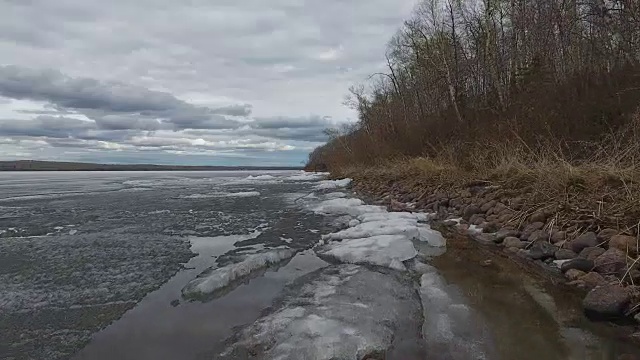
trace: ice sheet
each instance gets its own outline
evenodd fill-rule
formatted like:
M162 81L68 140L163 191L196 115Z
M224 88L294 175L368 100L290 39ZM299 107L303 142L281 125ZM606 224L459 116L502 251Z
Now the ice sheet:
M183 297L191 298L195 298L214 294L217 291L227 286L231 283L246 277L255 271L293 257L297 251L290 249L277 249L249 256L241 262L228 265L214 270L189 282L182 290Z
M334 180L323 180L318 183L314 188L316 190L327 190L339 188L348 186L352 181L352 179L348 178L344 178L346 179Z
M394 276L371 271L355 265L338 265L315 272L307 282L293 284L286 292L276 309L241 331L235 341L223 355L223 359L247 358L250 352L252 359L268 359L291 360L305 359L324 360L336 359L359 360L375 354L384 353L390 348L397 335L397 329L415 329L419 324L419 303L413 294L412 285L400 281Z

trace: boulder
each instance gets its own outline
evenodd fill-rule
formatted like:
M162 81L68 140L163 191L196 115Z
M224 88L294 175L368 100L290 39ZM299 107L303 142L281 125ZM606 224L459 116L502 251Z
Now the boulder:
M516 247L505 247L504 252L513 254L517 254L519 252L520 248Z
M601 255L597 257L594 261L594 270L602 274L612 274L622 276L627 269L626 254L620 250L616 248L610 248Z
M508 237L516 237L520 234L519 233L517 230L511 229L500 229L495 234L497 239L503 240L507 238Z
M473 233L472 235L471 233L471 238L480 243L485 244L495 244L495 236L494 234L484 233Z
M498 220L499 222L504 224L508 222L512 219L513 215L509 213L505 214L503 214L499 215Z
M480 207L474 204L471 204L466 207L463 213L463 217L466 219L469 219L472 215L477 214L481 212Z
M586 275L582 276L579 280L583 283L585 288L590 289L592 289L598 286L605 285L607 282L605 278L601 275L595 272L588 272Z
M570 269L564 274L567 279L571 281L573 281L577 280L586 274L585 273L585 272L575 269Z
M540 241L533 244L533 245L529 250L529 257L535 260L544 260L549 258L553 258L555 254L558 249L557 247L547 242Z
M598 247L588 247L584 249L579 253L579 257L584 258L591 260L595 260L598 256L602 255L606 250L602 248Z
M483 232L489 233L493 233L497 231L499 228L497 224L494 222L491 221L481 224L482 226ZM499 243L502 241L496 238L495 242Z
M484 213L485 213L491 209L495 206L497 202L494 200L492 200L487 202L480 207L480 211Z
M583 306L585 314L590 318L596 320L606 320L618 318L624 316L624 312L631 299L629 293L622 287L618 285L604 285L595 288L589 292L583 301Z
M470 223L477 226L480 225L485 222L485 219L483 217L479 216L477 216L474 221L470 221Z
M581 235L577 238L572 241L569 245L572 251L576 253L580 253L584 248L597 246L599 242L595 233L593 232L588 232Z
M516 237L510 236L506 237L503 241L503 245L508 248L511 247L519 249L524 249L526 245L527 244Z
M557 260L563 260L572 259L577 257L577 254L572 251L568 249L559 249L554 255Z
M608 244L610 248L616 248L626 253L633 255L638 255L638 240L635 236L621 235L613 235L609 240Z
M530 216L529 220L534 223L537 222L545 222L547 217L546 213L544 211L540 210L541 211L537 211Z
M538 241L548 242L549 238L549 234L546 231L542 230L536 230L531 233L527 240L530 242L540 242Z
M565 273L566 272L571 269L577 269L582 271L587 272L591 271L594 267L594 263L593 261L581 258L577 258L564 262L561 266L561 272Z
M542 229L544 227L544 223L540 222L534 222L536 223L527 224L522 231L520 238L524 240L527 240L528 238L534 231Z
M566 239L566 232L564 231L553 231L551 234L551 243L556 244Z
M616 235L620 232L619 231L614 229L608 228L601 230L597 235L599 242L606 242L611 239L612 236Z

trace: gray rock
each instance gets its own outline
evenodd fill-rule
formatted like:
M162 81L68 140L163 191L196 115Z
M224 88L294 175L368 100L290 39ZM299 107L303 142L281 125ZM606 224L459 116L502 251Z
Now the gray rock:
M575 239L569 244L571 249L572 250L577 253L580 253L584 248L597 246L599 242L595 233L593 232L588 232L581 235Z
M536 222L528 225L522 230L522 233L520 237L522 239L527 240L530 235L536 230L540 230L544 227L544 223L540 222Z
M463 217L466 219L468 219L473 215L481 212L480 207L474 204L471 204L466 207L463 213Z
M483 217L479 216L478 215L474 221L471 221L471 223L477 226L478 226L484 223L485 221L485 219Z
M607 283L606 279L601 275L595 272L590 272L580 278L585 288L590 289L603 285Z
M602 274L613 274L617 275L622 276L627 269L626 254L620 250L616 248L610 248L601 255L597 257L594 261L594 270Z
M472 239L480 243L485 244L495 244L495 236L494 234L484 233L473 233L471 236Z
M584 249L579 253L579 257L584 258L591 260L595 260L598 256L602 255L606 250L602 248L598 247L588 247Z
M587 272L591 271L594 267L594 263L593 261L581 258L577 258L564 262L561 266L561 272L564 273L571 269L575 269Z
M535 242L529 250L529 257L535 260L543 260L554 257L555 254L558 249L557 247L546 242Z
M620 232L619 231L614 229L608 228L601 230L597 235L599 242L605 242L611 239L612 236L616 235Z
M604 285L595 288L589 292L583 301L584 312L589 318L597 320L607 320L617 318L624 316L624 312L631 299L629 293L622 287L618 285Z
M530 216L529 220L532 222L543 222L546 220L547 216L545 212L543 211L537 211Z
M565 276L568 280L573 281L577 280L586 274L585 273L585 272L575 269L570 269L564 274Z
M490 233L495 233L498 229L499 228L497 224L494 222L490 221L482 224L481 225L482 230L483 228L483 232ZM502 241L496 238L495 241L496 243L500 243Z
M501 229L496 232L496 238L500 240L503 240L508 237L516 237L520 234L519 233L517 230L511 229Z
M553 231L551 234L551 242L554 244L556 244L566 239L566 232L564 231Z
M559 249L554 255L557 260L565 260L572 259L577 257L577 254L572 251L568 249Z
M634 236L622 235L613 235L608 242L609 248L616 248L626 253L633 255L637 255L639 246L638 242L638 238Z
M483 212L484 213L488 211L495 206L497 202L494 200L492 200L482 205L480 209L482 213Z
M503 241L503 245L508 248L511 247L519 249L523 249L526 245L527 244L516 237L509 236L511 237L506 237Z
M547 242L549 239L549 235L546 231L542 230L535 230L535 231L531 233L527 240L530 242L537 242L542 241Z

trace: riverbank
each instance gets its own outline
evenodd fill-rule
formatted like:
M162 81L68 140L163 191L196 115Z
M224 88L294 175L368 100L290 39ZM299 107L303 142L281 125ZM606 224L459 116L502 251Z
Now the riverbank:
M582 297L582 310L591 320L604 320L627 324L623 332L634 340L640 303L640 268L638 258L638 222L640 218L637 205L633 200L634 194L638 194L633 183L615 182L604 174L577 168L571 169L549 168L546 175L538 169L517 172L513 171L484 178L452 168L441 167L425 159L414 159L365 168L356 167L334 171L333 176L353 178L354 191L370 196L397 211L413 210L434 213L444 232L466 235L494 253L515 260L529 270L548 275L551 282L575 292Z

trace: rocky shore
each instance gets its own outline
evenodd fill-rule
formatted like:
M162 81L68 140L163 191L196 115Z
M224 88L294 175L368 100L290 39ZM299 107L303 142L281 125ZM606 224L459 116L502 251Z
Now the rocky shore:
M631 334L640 329L636 324L640 324L640 277L639 236L637 225L620 223L615 226L609 226L611 217L600 214L579 215L579 211L566 211L566 201L542 205L528 198L526 191L521 189L507 189L490 182L478 181L445 190L410 181L397 181L387 179L353 176L353 191L373 197L374 201L386 204L394 211L419 210L435 214L435 221L441 224L445 230L466 235L494 252L556 276L561 282L574 288L583 298L582 304L585 315L593 321L611 321L632 326Z

